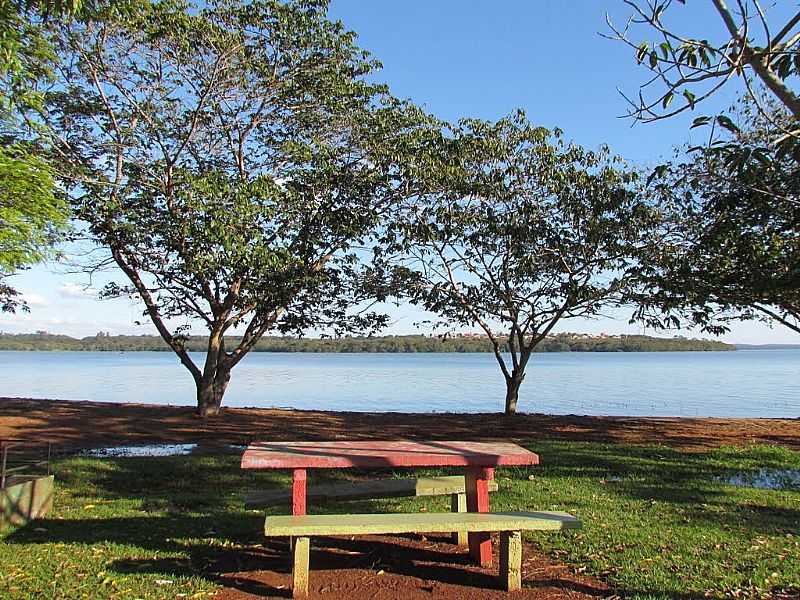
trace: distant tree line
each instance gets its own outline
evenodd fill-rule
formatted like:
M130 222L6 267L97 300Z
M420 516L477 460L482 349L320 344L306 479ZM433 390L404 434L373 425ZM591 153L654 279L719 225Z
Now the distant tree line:
M493 352L493 344L487 337L406 335L400 336L347 337L337 338L302 338L286 336L268 336L261 339L253 351L266 352L390 353L441 352ZM546 337L536 348L536 352L646 352L669 351L722 351L735 350L735 346L718 341L678 337L662 338L640 335L625 335L617 337L588 337L566 333ZM0 334L0 350L25 351L169 351L170 349L159 336L144 335L138 336L99 334L78 339L68 336L43 333L29 334ZM204 352L207 347L207 338L203 336L189 336L185 342L188 352ZM508 352L508 340L501 344L502 352Z

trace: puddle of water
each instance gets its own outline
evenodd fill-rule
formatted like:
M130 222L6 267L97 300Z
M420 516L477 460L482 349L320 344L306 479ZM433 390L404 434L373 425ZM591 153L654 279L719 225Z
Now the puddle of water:
M721 481L736 486L775 490L790 489L796 489L800 490L800 470L796 470L786 469L782 470L776 469L762 469L755 472L747 472L739 473L727 478L722 478Z
M120 446L90 449L80 452L80 456L100 458L160 457L196 455L239 454L246 448L242 445L184 443L186 444L155 444L131 446Z

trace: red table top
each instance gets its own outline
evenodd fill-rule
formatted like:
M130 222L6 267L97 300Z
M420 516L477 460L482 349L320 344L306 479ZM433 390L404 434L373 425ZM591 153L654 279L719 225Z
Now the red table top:
M398 441L319 441L315 442L255 442L248 447L242 456L241 465L242 469L282 469L375 467L414 467L467 466L482 467L535 465L539 463L538 455L510 442L431 441L427 442Z

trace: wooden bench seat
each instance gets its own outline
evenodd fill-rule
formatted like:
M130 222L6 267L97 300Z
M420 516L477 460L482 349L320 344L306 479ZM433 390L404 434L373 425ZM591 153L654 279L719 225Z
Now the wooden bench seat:
M313 502L345 501L366 500L380 498L407 497L418 497L451 495L451 511L465 513L467 509L464 475L356 481L308 486L306 494L307 500ZM292 497L291 489L255 490L245 495L245 509L260 509L272 506L290 504ZM453 543L463 546L468 544L466 531L453 531ZM498 491L498 483L491 479L488 483L488 492Z
M306 496L308 500L317 502L334 501L360 500L380 498L448 495L465 493L465 481L463 476L451 476L373 480L314 485L307 488ZM258 490L248 493L245 497L245 507L249 509L257 509L289 503L291 499L291 489ZM489 484L489 491L493 492L498 490L496 481L492 480Z
M293 538L293 597L298 598L307 597L310 541L311 536L419 533L436 533L457 531L474 532L501 532L500 557L500 575L504 588L510 591L520 589L521 585L522 531L545 531L581 528L581 521L566 513L556 512L508 512L504 513L410 513L288 516L267 516L265 523L265 533L267 537L288 536Z

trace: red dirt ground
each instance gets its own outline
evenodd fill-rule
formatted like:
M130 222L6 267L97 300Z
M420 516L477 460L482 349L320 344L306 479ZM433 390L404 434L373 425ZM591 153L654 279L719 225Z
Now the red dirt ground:
M225 408L219 417L204 421L196 417L191 407L101 403L78 401L0 398L0 438L24 438L51 442L64 448L171 442L247 443L252 440L411 439L476 439L555 439L637 444L664 444L691 450L713 447L723 444L772 443L800 449L800 419L728 419L558 416L538 414L504 415L500 414L428 413L358 413L245 408Z
M523 559L524 590L510 594L498 589L496 567L484 569L470 565L465 552L438 537L411 536L405 537L364 536L353 539L339 537L312 539L309 597L330 600L350 599L409 600L452 599L469 600L511 598L529 600L561 599L580 600L608 598L611 593L607 585L593 578L575 574L571 568L540 555L532 545L525 544ZM225 587L214 600L249 600L290 597L291 579L287 542L279 541L251 550L244 556L241 551L233 553L214 566L222 575L218 581Z
M252 440L407 439L526 439L555 439L636 444L664 444L688 450L700 450L724 444L769 443L800 449L800 421L789 419L702 419L558 416L525 414L508 417L500 414L450 414L344 413L242 408L225 408L219 417L205 421L198 419L191 407L184 407L10 398L0 398L0 437L54 442L57 448L68 449L164 442L246 443ZM545 600L564 599L614 598L613 590L597 579L576 574L572 568L541 555L534 547L526 543L523 568L524 590L509 595L498 589L494 569L481 569L470 565L464 552L439 538L369 536L354 539L326 538L313 540L310 597L330 600L353 599L476 599L509 598ZM259 546L238 548L225 555L212 569L223 588L214 600L236 600L291 597L287 543L278 541Z

